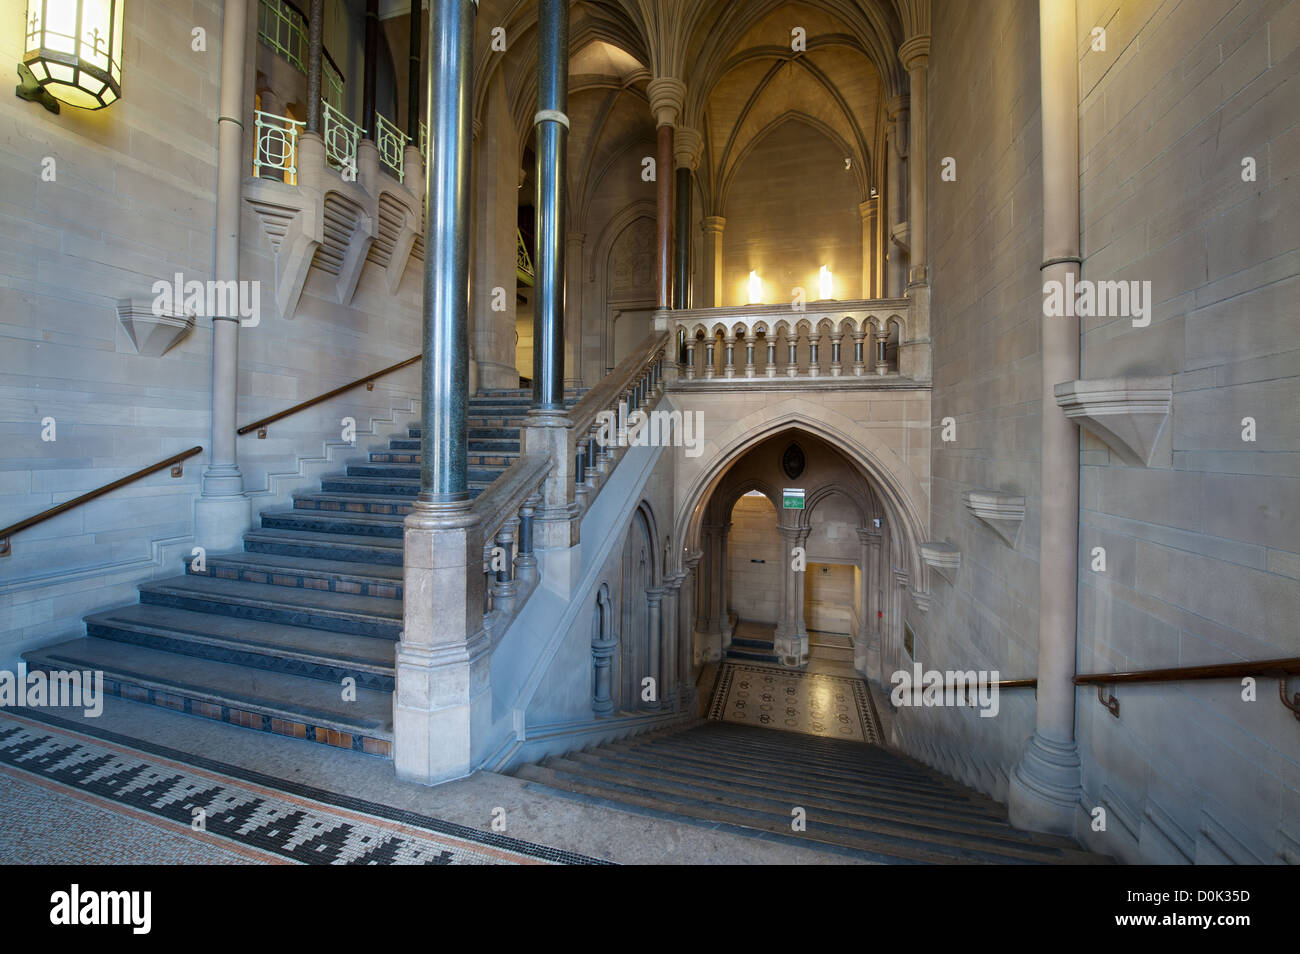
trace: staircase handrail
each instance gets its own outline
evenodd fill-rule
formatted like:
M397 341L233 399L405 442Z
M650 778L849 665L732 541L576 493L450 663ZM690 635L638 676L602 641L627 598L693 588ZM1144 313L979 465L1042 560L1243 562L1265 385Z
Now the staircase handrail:
M203 446L195 446L167 458L37 514L6 527L0 530L0 557L9 556L12 550L9 540L12 535L43 522L167 467L172 467L171 476L180 477L183 472L181 462L202 452Z
M571 425L569 435L570 449L587 434L601 411L609 410L666 348L669 340L669 333L652 333L641 342L608 374L585 394L569 411L568 415Z
M403 361L323 393L284 410L257 420L238 428L237 434L242 436L254 430L258 430L258 439L264 439L267 435L267 426L277 421L323 402L338 395L361 386L365 384L367 390L372 390L377 379L411 365L422 360L423 354L418 354Z
M532 455L524 454L519 457L484 490L471 504L471 510L479 518L475 526L481 543L486 544L509 519L516 514L529 498L538 492L541 485L552 470L554 463L550 455L536 454Z

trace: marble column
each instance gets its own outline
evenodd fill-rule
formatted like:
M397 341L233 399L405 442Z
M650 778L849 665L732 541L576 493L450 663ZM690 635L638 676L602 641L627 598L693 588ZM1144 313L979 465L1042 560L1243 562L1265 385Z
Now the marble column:
M881 297L878 287L878 278L875 271L878 204L878 200L873 198L860 203L858 207L862 225L862 263L861 298L868 299Z
M686 309L692 307L693 291L691 284L692 267L691 256L690 228L692 217L692 184L702 145L702 137L696 129L678 125L674 134L675 194L675 218L673 308Z
M307 65L307 113L304 132L322 134L323 56L323 40L324 0L310 0L308 12ZM240 46L242 52L242 39Z
M421 117L420 103L421 57L421 33L423 0L410 0L409 16L410 20L408 55L407 114L406 131L409 143L419 147L419 125Z
M376 124L375 119L378 58L379 0L366 0L363 48L364 52L363 72L362 115L361 126L365 137L373 141L377 139Z
M485 578L476 515L471 511L467 485L466 382L468 359L468 273L472 58L477 4L472 0L431 0L429 23L428 117L430 142L424 265L422 403L423 444L419 495L404 522L403 629L396 651L393 711L395 771L400 778L431 784L469 774L486 754L483 748L491 721L490 644L483 620Z
M723 273L723 235L726 219L720 216L707 216L702 220L703 242L703 300L699 303L699 307L721 307L723 303L722 277Z
M1021 828L1072 835L1081 810L1081 767L1075 735L1075 686L1078 561L1079 437L1077 427L1055 402L1054 385L1080 377L1080 325L1075 318L1041 318L1041 406L1038 678L1035 731L1009 783L1008 802L1011 823ZM1077 280L1080 274L1077 31L1075 0L1039 0L1043 207L1042 282Z
M563 412L565 269L565 221L567 177L567 140L570 122L566 114L569 52L569 5L567 0L540 0L538 35L539 41L537 111L533 120L536 132L536 294L534 302L534 363L533 402L536 409L552 412Z

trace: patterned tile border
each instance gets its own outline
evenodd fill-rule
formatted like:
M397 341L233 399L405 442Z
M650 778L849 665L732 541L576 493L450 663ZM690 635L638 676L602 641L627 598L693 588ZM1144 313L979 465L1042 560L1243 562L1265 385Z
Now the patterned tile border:
M191 831L195 808L204 808L206 832L199 832L210 842L267 854L270 859L309 864L605 864L597 859L322 790L77 724L73 725L47 711L7 710L0 714L0 769L74 794L132 817L152 819L177 830Z

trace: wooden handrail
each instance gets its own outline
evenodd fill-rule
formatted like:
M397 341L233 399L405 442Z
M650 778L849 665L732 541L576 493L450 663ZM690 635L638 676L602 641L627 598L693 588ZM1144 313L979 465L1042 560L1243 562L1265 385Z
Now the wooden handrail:
M180 477L184 471L181 462L204 451L202 446L195 446L117 480L0 530L0 558L11 554L10 536L54 517L166 467L171 466L173 477Z
M1216 679L1232 679L1254 676L1273 678L1300 673L1300 656L1266 660L1118 672L1081 674L1074 677L1073 681L1076 686L1087 686L1192 681ZM1024 688L1037 688L1037 679L1032 677L999 681L993 684L1003 689Z
M244 435L257 429L259 439L265 438L267 425L350 390L363 385L369 390L373 390L374 382L378 378L401 369L422 360L422 354L418 354L408 359L329 391L277 413L250 423L236 430L238 435Z

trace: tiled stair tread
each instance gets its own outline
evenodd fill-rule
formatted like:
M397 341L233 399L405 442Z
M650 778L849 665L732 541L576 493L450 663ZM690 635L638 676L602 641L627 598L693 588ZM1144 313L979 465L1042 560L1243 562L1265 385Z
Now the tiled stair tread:
M544 765L559 772L569 771L575 776L616 786L629 786L646 794L655 793L671 802L719 803L730 809L768 818L780 824L788 824L790 806L797 805L807 809L810 827L832 828L840 835L895 839L902 843L914 842L928 850L936 850L941 845L956 852L977 855L1001 855L1028 860L1062 860L1063 849L1019 840L1011 828L974 830L955 821L946 827L930 819L920 823L905 812L869 817L862 813L848 813L817 805L811 788L772 790L763 790L751 786L710 784L704 775L688 780L660 775L630 772L625 769L578 762L572 759L549 759Z
M218 704L233 706L294 721L302 721L391 741L391 693L357 688L355 702L343 702L341 687L334 683L160 651L102 639L83 637L24 654L29 663L54 668L102 669L107 677Z
M384 514L343 511L321 510L306 508L291 508L263 511L261 516L264 521L268 518L279 519L322 521L333 523L351 523L359 525L370 525L388 527L394 526L401 527L406 515L400 514Z
M403 579L403 567L388 565L291 556L244 551L225 554L207 555L206 560L209 569L219 566L233 566L263 569L268 572L282 571L291 575L306 574L314 576L325 576L343 581L401 583Z
M108 627L142 634L197 641L239 649L289 654L302 659L318 659L327 663L344 663L376 672L392 673L394 666L394 647L391 641L269 622L255 621L158 605L137 603L129 606L92 615L86 618L87 627Z
M327 502L342 505L352 504L359 505L374 505L387 504L397 506L411 506L415 496L385 496L381 494L347 493L332 491L296 492L292 498L295 502L299 500ZM329 511L334 512L347 513L351 511ZM316 508L298 508L293 509L306 509L311 510Z
M186 575L140 585L141 593L167 594L251 606L280 607L346 614L361 617L369 617L385 622L402 621L402 603L398 600L301 588L296 588L192 575Z
M278 543L329 548L334 547L366 548L381 552L394 552L401 553L403 546L403 539L338 533L325 533L309 531L267 528L250 530L245 535L245 542Z

